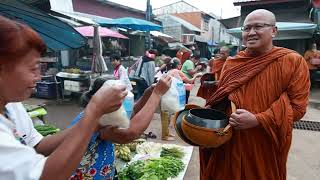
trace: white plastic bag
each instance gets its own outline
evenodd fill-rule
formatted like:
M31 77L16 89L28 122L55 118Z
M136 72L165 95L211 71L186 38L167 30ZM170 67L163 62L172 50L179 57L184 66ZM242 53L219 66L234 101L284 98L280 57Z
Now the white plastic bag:
M110 125L114 126L118 126L120 128L128 128L130 124L129 117L128 119L127 113L124 107L124 105L122 105L119 109L115 111L104 115L100 118L99 123L100 125L105 126ZM119 80L109 80L104 83L104 86L110 86L123 85L123 81Z
M171 114L173 114L179 111L184 109L186 102L186 94L184 85L182 80L175 77L172 77L172 81L170 89L162 96L161 101L161 110L163 111L167 111Z

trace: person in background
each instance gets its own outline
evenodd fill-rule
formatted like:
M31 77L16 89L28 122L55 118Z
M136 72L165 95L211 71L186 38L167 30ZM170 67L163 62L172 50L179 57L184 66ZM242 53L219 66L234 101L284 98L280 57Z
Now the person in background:
M187 79L191 79L204 67L201 65L194 66L200 62L200 53L198 52L194 52L196 53L192 55L191 60L186 60L183 64L181 68L181 70L184 75ZM187 90L186 93L186 103L188 103L188 99L190 95L190 90Z
M180 69L181 69L181 64L179 59L177 58L172 58L172 69L166 74L169 76L176 77L182 80L183 81L185 86L186 92L188 91L190 92L193 86L195 79L201 76L201 74L198 74L194 75L194 77L190 79L185 76ZM167 111L159 110L161 111L160 115L161 119L162 135L162 140L171 141L175 140L174 139L174 134L172 133L170 133L169 126L170 128L172 114L168 114L170 113Z
M145 55L140 58L136 71L134 73L134 77L136 80L138 91L136 98L137 96L137 98L141 97L141 96L145 90L153 84L155 80L155 73L156 75L155 68L155 63L154 61L157 55L157 51L155 50L149 50L147 51L146 51Z
M127 90L131 91L133 89L130 81L128 75L127 71L121 63L121 59L119 55L115 54L114 54L110 56L110 60L112 65L114 69L113 76L117 79L119 79L123 81L127 87Z
M247 48L225 62L224 68L219 80L217 90L207 100L206 107L220 110L225 112L229 117L229 123L233 128L232 137L229 141L217 148L210 148L200 147L200 180L210 180L214 179L221 180L287 180L287 174L286 165L291 144L292 138L293 123L301 119L306 112L310 90L310 83L307 63L305 62L304 58L294 51L289 49L273 46L273 39L277 34L276 19L273 13L264 9L258 9L248 14L244 21L242 29L242 39ZM231 106L232 102L236 107L235 112L231 112Z
M216 90L216 84L219 80L224 64L229 56L229 48L226 46L224 46L220 48L218 58L211 59L208 64L209 68L209 73L204 74L201 78L200 80L201 84L199 89L197 93L197 96L202 98L204 99L208 99L211 94ZM206 82L211 81L211 83L213 79L217 82L207 84Z
M315 79L320 79L319 75L317 75L317 71L319 71L320 69L320 51L318 50L317 49L317 45L316 43L312 43L311 46L311 48L305 52L304 57L308 65L310 76L311 83L313 83Z
M226 46L222 46L219 51L219 55L218 58L217 58L210 60L209 64L212 64L210 70L210 72L214 74L216 82L217 81L218 81L220 77L222 70L223 66L230 54L230 49Z
M154 61L157 55L157 51L155 50L148 50L142 58L138 65L135 75L144 79L148 88L152 84L154 83L155 69L155 63Z
M184 48L180 48L178 52L177 51L176 56L180 61L182 65L186 60L190 59L190 57L192 53L193 52L189 49Z
M170 70L173 69L172 66L172 61L171 57L164 55L162 55L161 58L163 62L163 63L157 71L158 72L160 71L162 73L166 73Z
M134 113L130 121L130 125L128 129L119 129L116 127L107 126L92 136L86 152L82 159L80 165L71 177L70 179L81 179L88 177L95 179L112 179L116 177L115 159L114 151L115 151L114 143L125 144L137 139L146 129L149 125L152 119L154 113L159 104L161 96L169 89L171 82L170 77L168 76L165 78L160 79L158 83L147 88L142 97L137 102L134 107ZM91 90L85 93L81 97L81 105L85 108L92 97L103 85L109 79L105 78L97 78L92 85ZM78 123L83 116L83 111L71 122L71 127Z

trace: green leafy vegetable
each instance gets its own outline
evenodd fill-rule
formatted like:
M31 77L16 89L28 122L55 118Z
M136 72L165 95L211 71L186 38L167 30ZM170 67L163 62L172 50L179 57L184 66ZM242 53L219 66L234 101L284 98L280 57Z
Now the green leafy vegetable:
M121 171L119 174L119 179L122 180L166 180L170 177L175 177L184 169L184 165L182 161L179 159L172 157L163 157L155 159L150 159L143 161L137 161L132 163Z
M160 157L174 157L180 159L184 157L184 152L178 148L176 147L172 147L174 148L162 148L161 154Z

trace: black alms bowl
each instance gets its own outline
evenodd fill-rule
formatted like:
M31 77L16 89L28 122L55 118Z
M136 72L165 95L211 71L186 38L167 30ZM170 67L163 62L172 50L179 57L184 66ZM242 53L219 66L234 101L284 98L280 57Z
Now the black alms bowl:
M220 111L212 109L203 109L197 108L195 109L191 109L186 117L186 121L196 126L204 128L213 129L223 128L227 126L229 122L229 120L226 114Z

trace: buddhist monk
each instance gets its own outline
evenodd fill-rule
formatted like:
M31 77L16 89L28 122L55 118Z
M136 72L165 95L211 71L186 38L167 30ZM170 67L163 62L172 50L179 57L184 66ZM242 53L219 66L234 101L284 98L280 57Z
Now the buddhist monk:
M220 48L219 57L219 58L211 60L210 61L209 63L212 63L212 68L211 66L210 72L214 74L215 75L215 79L218 80L219 80L222 70L224 64L226 60L229 56L230 55L230 51L228 47L226 46L224 46Z
M217 59L215 58L211 60L210 60L208 64L210 68L209 71L210 72L209 74L205 74L201 79L201 84L197 94L197 96L207 99L210 97L211 93L215 91L216 89L216 84L207 84L204 82L210 80L210 75L216 81L218 81L220 77L224 64L229 56L229 48L226 46L222 46L219 51L219 55Z
M222 145L217 148L208 148L200 147L200 158L201 180L286 180L286 164L292 138L292 132L293 122L301 119L305 113L308 101L310 83L307 63L304 58L294 51L284 48L274 46L272 40L277 35L276 19L274 14L266 10L260 9L252 12L245 18L242 30L242 37L246 50L240 52L233 58L227 60L218 84L218 90L207 100L207 107L216 108L220 108L225 107L224 111L230 115L229 123L233 126L233 135L231 140ZM230 102L233 102L237 108L235 112L231 113L230 106Z
M320 78L318 74L318 72L320 69L320 51L318 50L317 49L317 45L316 43L312 43L310 49L305 52L304 57L308 65L309 69L311 84L312 85L315 80Z

